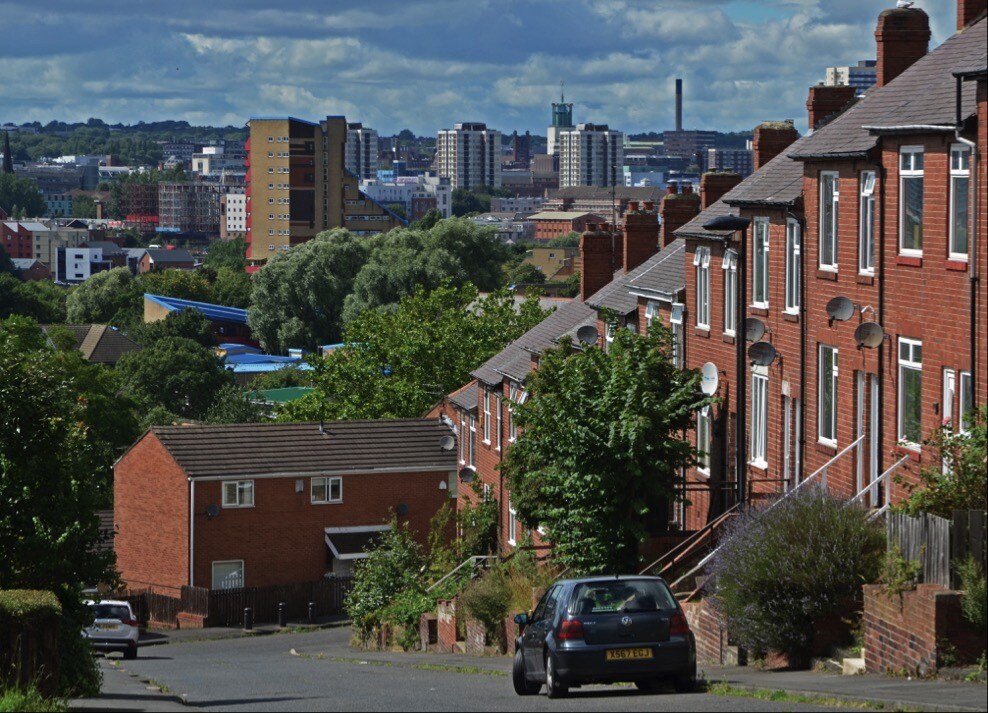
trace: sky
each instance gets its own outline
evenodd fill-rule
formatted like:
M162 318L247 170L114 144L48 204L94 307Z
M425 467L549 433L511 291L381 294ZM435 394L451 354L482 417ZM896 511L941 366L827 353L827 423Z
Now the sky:
M762 121L791 118L805 131L807 87L822 80L827 65L844 65L875 56L874 29L879 12L896 4L894 0L375 0L343 3L338 0L171 0L166 3L129 0L0 0L0 122L103 119L109 123L174 119L199 124L242 126L252 115L289 115L312 120L340 114L390 135L406 127L423 136L459 122L481 121L508 134L514 130L545 134L552 102L559 100L561 81L577 122L604 123L629 133L674 128L674 78L684 78L684 127L732 131L749 130ZM955 0L918 0L931 18L934 48L949 36L955 28Z

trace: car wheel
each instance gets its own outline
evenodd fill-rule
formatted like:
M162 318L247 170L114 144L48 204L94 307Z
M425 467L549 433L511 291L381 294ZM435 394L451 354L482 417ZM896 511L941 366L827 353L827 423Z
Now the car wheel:
M693 693L696 689L697 683L695 670L689 674L677 677L674 682L675 690L679 693Z
M541 688L541 684L528 681L525 674L523 654L519 648L515 653L512 671L512 679L515 692L520 696L527 696L536 695Z
M565 697L568 693L568 687L559 680L554 660L553 654L547 654L545 661L546 685L547 697L553 699Z
M138 651L136 646L133 646L126 649L123 654L124 659L132 660L137 658Z
M641 679L633 681L638 690L645 692L654 692L659 688L660 682L653 678Z

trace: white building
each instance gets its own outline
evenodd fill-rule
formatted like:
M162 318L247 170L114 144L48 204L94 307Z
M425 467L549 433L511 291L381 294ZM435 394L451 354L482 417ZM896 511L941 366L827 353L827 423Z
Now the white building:
M219 174L224 172L241 173L245 172L245 162L246 152L242 150L228 151L224 146L204 146L201 152L192 153L191 166L192 172L205 176Z
M876 60L860 60L856 66L843 66L827 67L824 85L829 86L851 86L856 88L859 95L874 85L877 80L877 73Z
M226 193L225 198L225 224L227 236L236 235L246 235L247 198L245 194L242 190L241 192Z
M468 190L476 190L482 187L501 188L501 132L494 130L489 130L484 123L456 123L453 129L443 129L438 132L436 157L436 165L439 176L449 178L453 189L462 188Z
M58 247L57 252L55 278L57 282L76 284L88 280L93 274L111 269L112 265L104 256L104 249L100 247Z
M360 123L347 123L347 137L345 149L345 169L361 179L371 179L375 178L378 165L378 134L376 130L365 127Z
M559 187L564 188L578 186L609 186L623 183L622 168L623 164L624 138L623 132L611 130L606 124L595 124L586 123L578 125L575 129L564 129L559 132L560 142L560 166Z
M360 186L360 191L380 205L399 204L404 206L406 215L410 221L418 220L431 208L437 208L445 219L452 216L452 187L449 179L432 174L398 177L392 182L386 182L375 179L363 180Z
M536 197L526 196L516 197L491 197L491 213L507 212L514 213L536 213L541 212L546 199L540 196Z

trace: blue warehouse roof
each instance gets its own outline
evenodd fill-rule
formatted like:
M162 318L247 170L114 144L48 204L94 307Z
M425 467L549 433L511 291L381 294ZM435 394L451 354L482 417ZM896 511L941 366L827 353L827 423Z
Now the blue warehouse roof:
M179 311L189 308L194 308L202 312L205 317L212 321L219 321L247 325L248 310L237 308L201 302L145 293L145 298L171 311Z

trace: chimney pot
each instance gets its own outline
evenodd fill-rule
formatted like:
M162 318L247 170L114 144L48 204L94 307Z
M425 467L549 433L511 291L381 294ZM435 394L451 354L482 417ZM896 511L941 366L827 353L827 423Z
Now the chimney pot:
M686 182L683 187L682 193L688 195L693 193L693 187L691 182Z
M892 81L915 62L927 53L931 35L928 15L920 8L894 8L883 11L879 16L875 35L877 47L876 86L881 87Z
M678 193L678 185L675 181L671 181L667 183L667 195L674 195Z
M645 201L644 204L644 210L648 212L650 212L654 210L654 203L651 201Z
M808 124L810 131L818 128L824 120L843 111L854 99L856 95L856 88L848 86L829 86L819 85L810 87L806 106L808 111Z
M639 202L637 201L629 201L628 206L628 210L634 212L639 210Z

